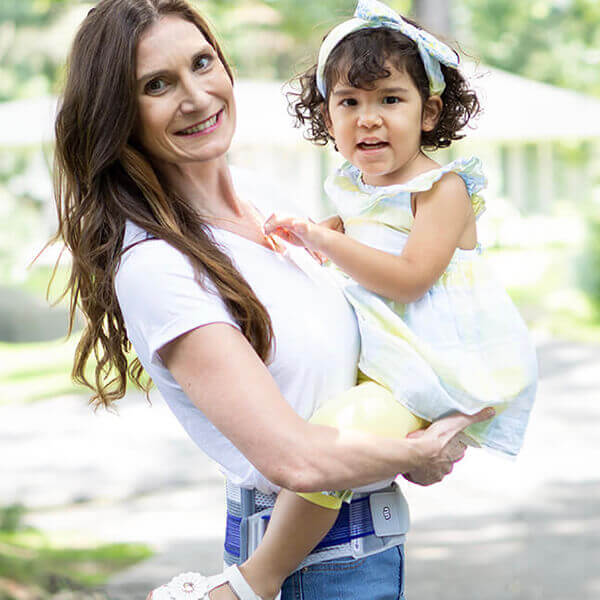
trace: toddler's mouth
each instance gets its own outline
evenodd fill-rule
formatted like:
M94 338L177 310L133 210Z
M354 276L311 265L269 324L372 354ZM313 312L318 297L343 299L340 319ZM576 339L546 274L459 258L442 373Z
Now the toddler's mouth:
M362 150L376 150L384 148L390 145L386 142L380 141L375 142L361 142L356 145Z

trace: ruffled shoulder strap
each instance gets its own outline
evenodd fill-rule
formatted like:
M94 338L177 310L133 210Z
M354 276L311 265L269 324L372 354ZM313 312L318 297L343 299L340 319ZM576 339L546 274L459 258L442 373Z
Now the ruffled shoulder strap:
M429 189L447 173L453 172L460 176L464 181L471 199L473 208L476 218L480 216L485 210L485 202L479 192L485 188L487 184L487 180L483 172L481 160L477 157L472 156L468 158L463 158L457 159L439 168L423 173L404 185L405 189L410 189L411 192L425 191Z
M364 189L364 185L362 184L360 171L349 162L346 162L327 178L324 185L325 192L339 215L344 219L364 212L375 200L370 192Z
M325 191L340 215L344 218L359 215L378 203L381 198L404 197L410 206L410 193L428 190L447 173L454 172L460 176L464 181L471 199L476 219L485 211L485 201L478 193L487 186L487 181L483 173L481 160L476 157L468 157L455 160L441 167L422 173L406 183L381 187L368 185L363 182L360 170L348 162L344 163L341 167L328 177L325 183Z

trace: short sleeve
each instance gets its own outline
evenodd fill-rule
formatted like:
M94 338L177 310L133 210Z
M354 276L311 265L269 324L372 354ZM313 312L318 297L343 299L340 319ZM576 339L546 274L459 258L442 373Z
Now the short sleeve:
M159 350L168 343L186 332L208 324L220 322L239 328L212 284L200 285L188 258L162 240L151 239L138 244L124 253L116 277L115 284L117 296L129 337L136 348L145 346L151 363L164 366L158 354Z

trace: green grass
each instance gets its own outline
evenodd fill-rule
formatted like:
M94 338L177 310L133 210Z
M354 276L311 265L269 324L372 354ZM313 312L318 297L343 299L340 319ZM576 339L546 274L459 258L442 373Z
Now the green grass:
M0 531L0 599L4 595L10 597L8 590L16 584L24 586L30 591L40 590L53 593L61 589L86 589L104 584L110 576L151 556L152 552L148 546L141 544L129 544L119 543L96 545L70 545L41 532L32 529L13 532Z
M49 342L18 344L0 342L0 406L17 403L25 403L54 398L58 396L76 394L91 397L92 391L84 386L76 385L71 379L71 373L78 337L76 333L66 340L63 339ZM93 382L95 362L92 358L86 367L86 378ZM138 389L130 379L127 389ZM131 362L135 357L135 353L129 353L128 358Z
M47 294L48 286L53 269L53 267L42 265L38 266L34 265L27 270L27 278L16 286L29 292L40 298L46 298ZM68 281L70 272L70 268L66 266L62 266L57 269L56 274L50 289L50 302L56 301L60 296L64 290Z
M542 331L554 337L589 343L600 343L600 313L597 308L584 293L574 287L567 287L556 290L550 290L546 293L541 293L537 290L530 288L517 288L509 289L512 298L526 316L530 327L535 330Z
M77 385L71 381L71 371L78 338L76 332L67 340L63 339L49 342L18 344L0 342L0 406L17 403L25 403L54 398L58 396L75 394L92 396L92 392L86 387ZM95 363L92 358L85 369L88 380L93 381ZM128 359L132 361L135 356L132 352ZM133 388L134 384L130 381L128 385Z
M24 344L0 343L0 406L4 404L21 403L45 399L67 394L82 393L86 389L72 383L70 376L75 348L77 341L74 337L67 341L61 340L49 342Z

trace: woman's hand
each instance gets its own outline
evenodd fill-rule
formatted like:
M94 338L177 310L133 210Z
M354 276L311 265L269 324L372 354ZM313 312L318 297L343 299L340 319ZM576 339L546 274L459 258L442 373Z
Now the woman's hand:
M408 480L414 483L425 486L439 482L452 471L453 465L464 457L466 446L461 440L461 432L469 425L490 419L494 416L495 412L492 408L487 408L472 416L457 414L438 420L424 430L418 430L406 436L419 444L423 458L422 465L402 475Z

